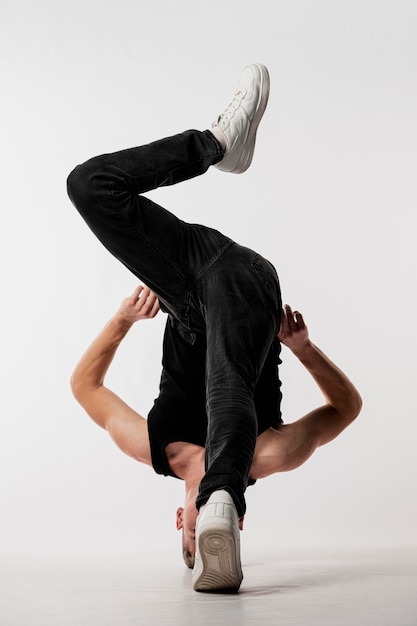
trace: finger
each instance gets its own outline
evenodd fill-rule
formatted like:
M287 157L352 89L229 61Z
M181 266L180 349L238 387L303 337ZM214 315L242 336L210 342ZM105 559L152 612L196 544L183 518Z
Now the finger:
M282 313L280 329L277 336L281 339L287 334L289 330L288 327L288 322L287 313L285 309L286 308L282 308Z
M286 316L288 325L288 327L291 332L297 329L297 322L294 313L291 308L290 305L286 304L285 307Z
M152 316L152 312L156 301L159 307L159 303L157 297L149 288L146 288L146 295L144 289L144 299L141 305L140 311L141 315L148 317ZM146 301L145 299L146 296ZM157 310L155 313L156 314Z
M154 318L159 311L160 309L159 299L153 294L155 298L155 300L151 309L150 313L150 317Z
M144 286L140 284L135 288L135 289L131 296L131 299L135 302L139 299L140 295L144 288Z
M141 308L146 305L148 298L151 293L151 291L148 287L144 286L143 285L142 289L139 294L137 302L139 306L139 309L143 309Z
M299 329L304 329L306 326L303 316L299 311L294 311L294 317L296 320L297 325Z
M149 293L144 290L141 294L137 304L137 308L141 315L147 315L153 304L153 300L149 290Z

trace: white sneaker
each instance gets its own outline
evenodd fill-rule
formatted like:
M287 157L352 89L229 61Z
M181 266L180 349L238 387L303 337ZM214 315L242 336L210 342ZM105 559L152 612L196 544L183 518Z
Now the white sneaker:
M239 174L245 172L251 164L255 146L257 128L262 118L268 101L270 81L267 68L261 64L253 64L245 67L242 71L236 93L231 103L213 124L212 129L215 135L218 128L222 131L226 139L227 146L223 160L213 166L226 172Z
M196 526L196 550L195 563L192 576L194 590L208 592L237 592L243 579L240 558L240 535L237 511L232 498L229 493L222 489L213 493L206 504L201 507Z

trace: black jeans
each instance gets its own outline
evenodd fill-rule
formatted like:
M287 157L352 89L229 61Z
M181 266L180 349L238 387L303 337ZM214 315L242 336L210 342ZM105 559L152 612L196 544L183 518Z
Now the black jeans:
M244 498L257 436L257 423L254 402L254 388L266 356L280 324L281 301L277 274L272 265L258 254L237 244L219 232L204 226L185 223L141 194L161 186L174 184L204 173L223 156L222 149L210 131L190 131L143 146L96 157L75 168L68 178L68 192L71 200L92 230L107 249L158 295L163 309L171 315L183 337L192 343L198 333L206 334L206 394L208 421L208 432L206 446L206 473L201 482L196 504L198 508L207 501L213 491L225 489L232 495L239 515L243 515L246 507Z

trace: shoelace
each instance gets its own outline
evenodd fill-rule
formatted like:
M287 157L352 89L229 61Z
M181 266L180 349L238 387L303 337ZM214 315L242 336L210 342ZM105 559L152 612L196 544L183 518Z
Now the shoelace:
M247 92L246 89L241 89L236 92L231 103L227 106L225 110L219 117L217 121L214 125L218 125L224 119L226 122L232 118L235 112L239 107L241 103Z

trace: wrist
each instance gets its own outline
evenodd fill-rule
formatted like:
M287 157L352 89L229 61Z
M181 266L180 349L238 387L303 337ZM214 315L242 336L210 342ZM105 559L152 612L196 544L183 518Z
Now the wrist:
M109 323L113 328L116 333L123 336L129 331L133 324L133 321L128 318L122 313L118 311L109 322Z
M295 356L301 360L314 350L314 345L309 338L302 345L291 348L291 350Z

